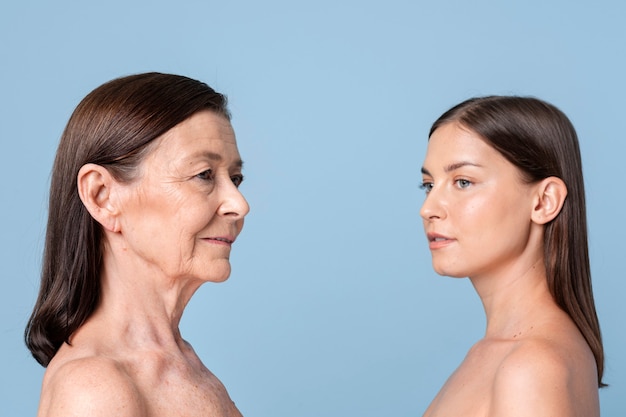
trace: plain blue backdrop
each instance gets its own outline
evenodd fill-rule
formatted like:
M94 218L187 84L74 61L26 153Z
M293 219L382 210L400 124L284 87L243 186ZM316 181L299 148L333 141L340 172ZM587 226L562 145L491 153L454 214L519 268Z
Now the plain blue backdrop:
M37 294L49 175L58 139L74 107L89 91L114 77L147 71L175 72L202 80L228 96L247 178L242 188L253 209L232 254L233 274L227 283L204 285L193 298L183 318L182 331L205 363L223 382L245 416L299 417L342 416L419 416L484 328L483 308L468 281L434 275L418 212L424 195L418 188L429 126L445 109L470 96L490 94L536 95L555 104L567 113L579 132L586 178L592 267L597 307L606 347L606 387L600 394L603 416L626 416L626 360L624 252L624 133L626 54L626 8L621 1L530 0L518 1L363 1L154 1L110 0L106 2L23 0L0 5L0 118L2 204L0 320L0 414L5 417L35 415L43 369L31 358L22 341L22 332Z

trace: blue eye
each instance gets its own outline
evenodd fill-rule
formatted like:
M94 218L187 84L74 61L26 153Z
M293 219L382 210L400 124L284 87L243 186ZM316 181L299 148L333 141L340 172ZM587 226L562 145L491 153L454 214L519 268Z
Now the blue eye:
M459 179L455 181L458 186L458 187L462 189L467 188L472 184L472 182L466 179Z
M239 187L243 181L244 180L244 176L240 174L239 174L231 177L231 180L236 187Z
M420 189L424 190L427 195L432 189L434 185L432 182L423 182L420 186L419 185Z

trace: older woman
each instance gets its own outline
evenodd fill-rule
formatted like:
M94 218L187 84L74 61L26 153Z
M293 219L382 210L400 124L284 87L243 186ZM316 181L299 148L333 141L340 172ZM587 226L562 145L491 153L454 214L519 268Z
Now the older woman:
M77 106L62 136L53 169L40 294L26 330L26 342L36 360L46 368L38 416L240 416L219 380L205 367L177 329L186 304L202 283L224 281L230 274L229 254L250 208L238 188L242 180L242 166L224 97L199 81L171 74L146 73L113 80L95 89Z
M470 99L445 112L432 126L426 157L422 169L426 197L421 212L435 271L442 275L469 278L482 301L487 319L486 335L471 348L463 362L447 381L426 412L425 416L590 417L599 416L598 387L602 385L604 355L591 287L581 160L576 132L567 117L554 106L535 98L496 96Z

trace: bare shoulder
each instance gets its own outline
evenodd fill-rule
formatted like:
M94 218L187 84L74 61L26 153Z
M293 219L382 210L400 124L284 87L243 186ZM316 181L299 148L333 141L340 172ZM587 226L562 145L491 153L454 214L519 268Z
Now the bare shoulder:
M532 415L536 417L558 415L564 417L591 416L599 416L595 363L588 353L587 346L569 345L545 338L533 338L522 342L503 359L495 375L489 416L506 416L511 417Z
M110 416L114 415L120 417L145 415L145 411L140 393L121 365L115 361L107 358L97 357L88 357L68 361L64 363L50 367L46 372L42 389L42 395L38 417Z

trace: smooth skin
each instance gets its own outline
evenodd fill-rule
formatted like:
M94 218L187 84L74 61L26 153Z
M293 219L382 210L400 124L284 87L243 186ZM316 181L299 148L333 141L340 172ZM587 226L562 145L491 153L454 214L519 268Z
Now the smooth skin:
M555 303L548 289L544 265L543 236L545 225L559 214L567 195L567 188L561 179L552 177L530 184L525 182L520 171L477 135L454 121L438 128L431 136L422 172L426 198L420 212L428 239L434 269L439 274L454 277L469 277L483 304L487 320L486 336L472 347L461 364L445 383L426 411L424 417L596 417L600 415L595 361L591 350L573 322Z
M201 111L158 138L140 166L137 178L129 183L118 182L101 166L90 164L83 166L78 175L78 190L84 205L104 230L104 266L101 274L102 288L101 303L93 314L71 337L71 345L64 344L49 364L44 377L38 417L80 417L235 416L241 415L221 383L202 363L190 345L182 339L178 327L184 308L195 291L204 282L223 282L230 274L229 257L232 243L240 232L249 207L239 190L242 165L231 124L224 117L208 111Z

